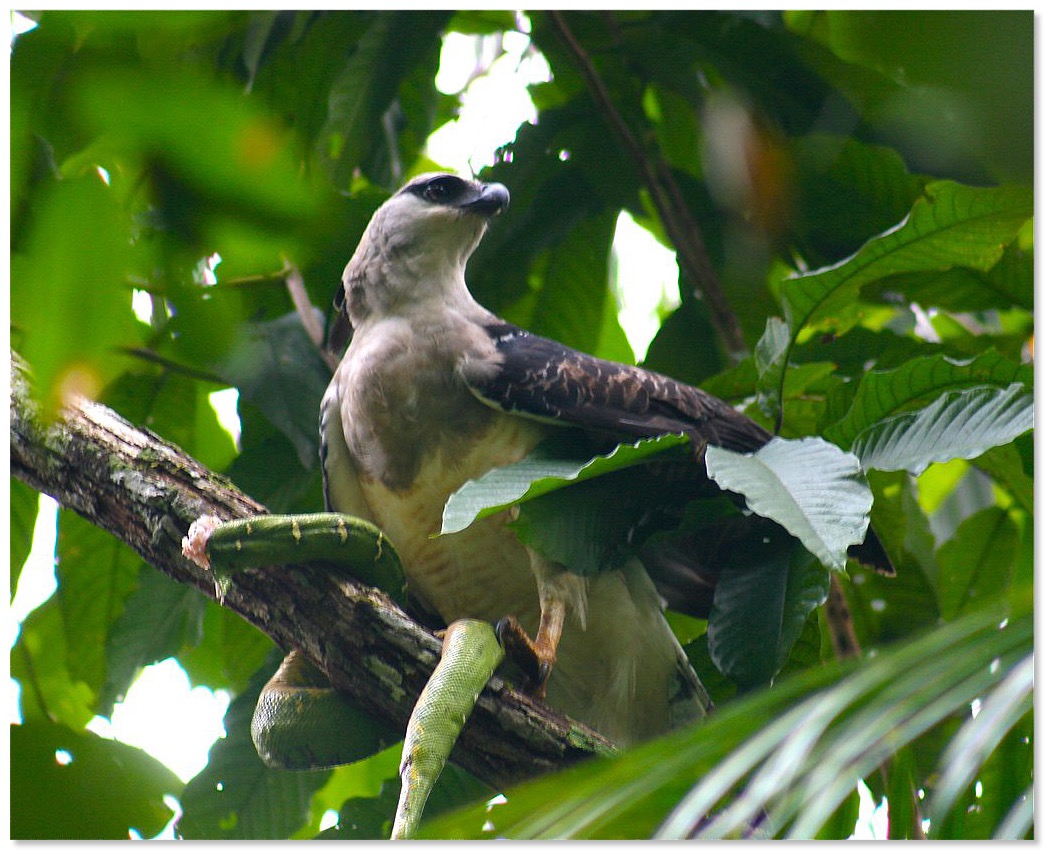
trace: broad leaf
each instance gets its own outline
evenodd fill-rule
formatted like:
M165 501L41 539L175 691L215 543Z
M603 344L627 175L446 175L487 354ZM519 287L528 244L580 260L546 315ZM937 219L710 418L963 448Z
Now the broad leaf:
M921 473L931 463L941 463L956 458L974 458L994 447L1008 443L1033 427L1033 398L1019 383L1002 390L991 387L983 387L945 394L927 407L913 413L895 415L862 431L853 444L853 450L865 469L906 470L916 475Z
M504 805L468 809L434 823L422 834L442 838L659 838L744 836L756 821L758 837L813 838L850 796L857 778L868 776L900 748L917 741L955 713L967 717L971 699L987 699L1032 653L1032 617L1026 597L1013 613L1006 605L992 606L881 653L853 668L832 664L788 679L724 707L702 725L644 745L616 759L592 762L558 775L511 790ZM1005 629L996 627L1007 616Z
M319 137L320 155L330 167L335 185L346 187L351 183L352 171L360 166L374 144L381 139L381 119L393 102L399 85L415 65L430 55L450 15L445 12L428 12L423 14L407 15L400 11L382 11L374 14L371 24L340 71L329 89L326 123Z
M519 504L565 486L637 464L659 453L684 445L688 439L677 435L667 435L641 440L633 444L620 444L608 454L591 457L582 451L582 442L566 432L542 442L529 456L518 463L492 470L480 478L468 482L450 497L443 512L442 534L455 533L466 528L476 520L496 513L513 504Z
M782 411L780 392L783 385L783 371L786 366L786 354L790 344L790 334L788 326L776 316L768 320L764 333L755 347L754 361L758 376L758 400L763 414L771 421L778 421Z
M85 682L72 676L68 662L69 644L75 642L78 636L67 634L59 600L56 594L30 614L21 625L17 641L11 653L11 677L22 684L19 703L20 713L25 722L38 720L60 723L72 729L82 729L95 714L96 692Z
M90 734L81 734L54 722L11 726L11 751L18 769L12 772L11 795L11 837L17 840L42 839L70 841L88 839L120 840L128 838L131 829L144 838L151 838L160 832L173 813L163 800L163 795L179 793L183 784L170 770L139 749Z
M238 387L242 398L257 406L280 431L293 443L302 467L308 470L315 468L319 457L317 412L330 377L329 369L304 330L299 316L294 312L272 321L248 325L228 356L218 367L218 371L229 384Z
M36 200L31 231L24 249L11 255L11 273L16 295L11 302L14 342L31 366L45 417L53 417L70 392L95 398L103 386L126 364L113 352L121 346L135 346L141 338L131 310L131 291L127 284L133 265L129 241L129 222L114 192L96 174L49 184ZM48 332L50 316L58 307L77 319L58 335Z
M864 284L892 275L908 272L962 267L986 271L992 267L1032 213L1032 194L1022 188L1014 186L985 189L972 188L946 181L926 185L923 197L915 203L908 217L894 228L870 240L855 254L837 265L794 277L784 287L787 320L794 337L808 323L853 299Z
M850 408L843 418L826 429L824 436L844 448L849 448L861 432L885 418L926 404L945 392L987 385L1003 388L1017 381L1030 385L1034 375L1030 367L1017 364L993 351L987 351L977 357L966 359L956 359L940 354L923 357L908 357L905 362L893 369L871 371L861 380Z
M67 633L78 637L68 645L67 661L72 678L86 682L96 691L101 689L107 673L106 637L133 595L143 563L139 555L127 545L70 510L63 510L59 514L56 573L63 592L58 594ZM146 615L153 623L158 612L150 609Z
M300 772L273 770L261 762L250 736L250 722L261 686L274 667L255 676L250 686L231 703L225 718L226 735L212 746L208 765L186 787L182 797L183 815L176 826L179 836L185 838L221 839L238 838L259 840L285 838L307 822L309 797L328 779L329 771Z
M174 581L162 573L148 568L139 571L136 589L127 598L119 617L108 625L104 645L106 652L105 682L99 697L98 713L109 717L114 703L122 699L142 668L158 661L177 655L180 650L197 645L202 637L203 616L207 606L206 599L192 588Z
M540 290L534 299L532 315L526 323L526 328L533 333L548 337L588 353L620 362L634 363L634 356L619 325L617 300L609 288L609 263L616 220L616 212L606 211L581 223L558 245L549 253L547 265L538 284Z
M981 605L993 596L1007 589L1012 579L1020 543L1019 530L1009 514L1000 508L992 507L974 514L959 526L955 535L939 548L938 554L941 613L944 618L952 619Z
M740 541L732 548L728 568L722 571L714 595L714 602L707 623L708 648L715 665L743 688L770 683L786 661L811 612L825 601L829 585L829 574L800 544L781 529L775 528L756 538Z
M848 546L862 542L868 525L872 496L855 457L818 438L787 441L776 438L752 455L741 455L716 447L708 447L706 455L708 474L720 487L744 495L750 509L760 515L773 519L801 541L807 549L826 565L839 570L846 564Z
M10 480L10 576L11 596L13 600L22 567L31 549L38 513L40 494L12 476Z

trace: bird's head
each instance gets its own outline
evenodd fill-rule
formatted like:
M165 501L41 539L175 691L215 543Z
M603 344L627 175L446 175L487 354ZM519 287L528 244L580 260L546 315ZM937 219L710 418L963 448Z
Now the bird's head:
M365 314L384 313L432 298L443 299L454 297L462 290L465 264L485 233L489 220L507 207L510 197L507 188L498 183L483 183L444 172L414 177L375 212L344 274L346 301L353 324Z

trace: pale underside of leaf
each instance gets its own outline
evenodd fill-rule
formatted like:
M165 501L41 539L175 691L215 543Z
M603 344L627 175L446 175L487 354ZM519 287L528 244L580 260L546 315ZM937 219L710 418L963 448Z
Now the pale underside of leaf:
M687 438L680 435L663 435L641 440L631 444L620 444L607 454L593 457L579 457L568 446L543 444L522 461L492 470L481 477L467 482L450 497L444 509L441 533L446 534L462 531L478 519L494 514L512 505L521 503L566 486L640 463L654 455L687 444Z
M918 476L932 463L941 463L957 458L969 459L977 457L995 446L1007 444L1033 427L1033 399L1020 383L1005 388L981 387L945 394L923 409L891 417L863 431L854 441L853 450L865 469L906 470Z
M708 447L706 458L709 476L720 486L744 496L751 510L780 524L796 537L823 563L834 569L844 569L848 547L863 540L868 526L872 495L860 470L858 460L835 446L817 438L787 441L776 438L754 454L742 455L715 447Z

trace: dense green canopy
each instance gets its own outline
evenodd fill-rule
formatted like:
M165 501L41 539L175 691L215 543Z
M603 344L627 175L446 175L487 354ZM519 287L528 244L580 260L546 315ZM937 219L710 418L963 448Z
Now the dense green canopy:
M434 83L445 33L473 34L496 48L504 32L522 29L548 61L553 79L529 88L538 113L479 175L508 185L513 199L469 265L469 283L481 303L528 329L605 358L634 361L620 323L613 235L623 210L678 254L681 306L666 308L643 365L710 390L789 440L797 453L753 469L711 456L711 474L725 487L757 477L774 516L792 531L809 519L794 485L809 476L837 488L803 544L759 562L739 547L707 621L669 616L720 710L709 726L513 791L487 816L492 791L460 771L446 773L430 812L473 805L428 827L430 836L629 837L742 834L754 819L764 835L847 837L855 827L858 777L889 803L890 835L968 838L1032 835L1033 309L1033 17L1031 12L287 12L44 12L11 52L11 343L29 362L44 412L54 416L67 392L84 392L182 447L277 513L321 509L316 410L331 371L307 325L323 326L342 269L372 212L408 175L441 167L425 157L425 140L460 109L462 95L440 93ZM356 765L314 774L275 773L259 764L246 731L255 697L279 657L268 638L187 586L176 584L70 510L59 514L58 592L26 619L11 658L25 725L12 728L12 837L102 838L157 834L170 816L163 794L180 797L184 837L278 838L315 835L324 810L340 810L340 837L384 836L397 793L395 748ZM186 787L153 758L84 731L93 714L108 715L144 665L175 656L195 683L236 695L207 769ZM580 483L526 503L520 530L536 546L624 546L597 523L607 503L642 502L660 495L627 492L611 462ZM847 565L829 532L863 513L872 494L871 519L899 572L893 580ZM11 479L12 594L32 538L38 494ZM826 600L833 567L863 658L835 658L839 624ZM208 396L236 387L242 431L238 446L220 425ZM717 527L723 506L712 501L690 509L692 529ZM564 531L554 524L567 493L571 510L591 521ZM504 503L480 491L465 513ZM539 468L529 474L537 491L558 487ZM68 769L55 765L56 749L74 754Z

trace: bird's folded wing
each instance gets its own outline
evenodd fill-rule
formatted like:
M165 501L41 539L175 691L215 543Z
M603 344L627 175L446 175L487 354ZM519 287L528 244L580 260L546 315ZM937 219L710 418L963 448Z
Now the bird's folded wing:
M697 455L709 444L740 452L754 452L772 438L769 432L724 401L704 391L650 371L593 357L504 322L495 322L484 327L496 351L493 357L479 362L465 362L462 371L469 388L483 402L505 412L584 429L620 439L674 433L687 434ZM884 574L894 574L894 568L872 528L864 543L851 547L848 555Z
M754 451L771 439L770 433L720 399L701 390L647 370L596 358L504 322L485 327L495 347L494 363L464 364L464 377L473 393L481 400L505 412L578 427L618 436L645 437L671 433L685 433L698 451L708 443L737 451Z

